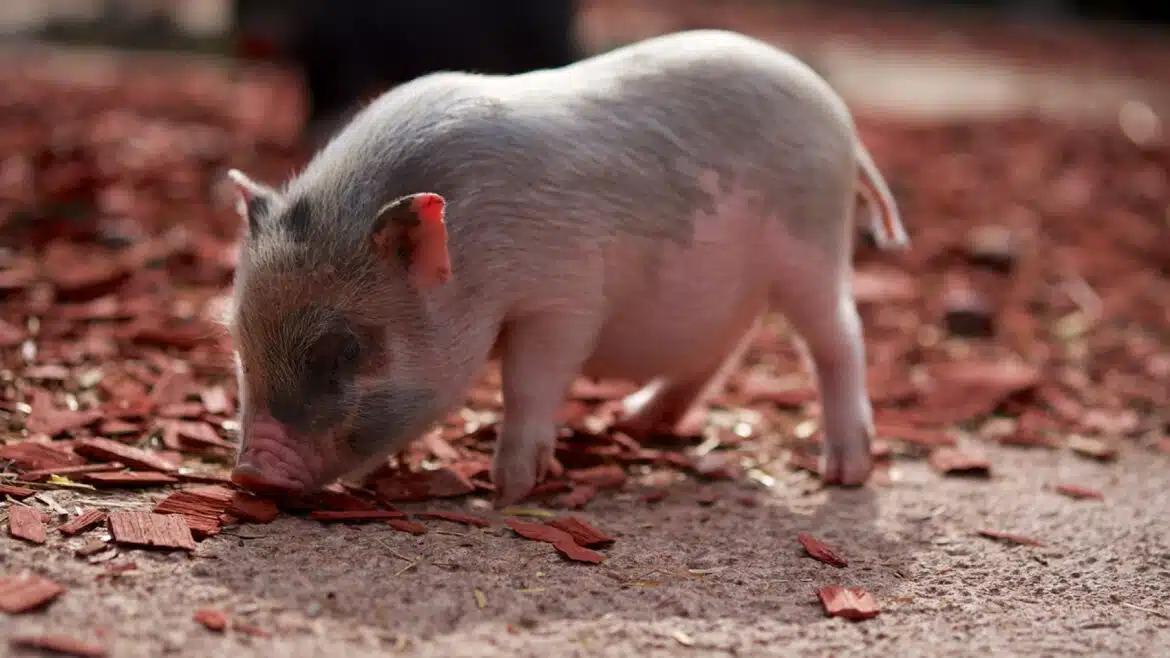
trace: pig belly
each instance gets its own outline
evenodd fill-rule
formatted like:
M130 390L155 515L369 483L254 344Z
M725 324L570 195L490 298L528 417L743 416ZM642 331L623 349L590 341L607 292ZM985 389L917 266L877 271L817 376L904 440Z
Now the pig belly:
M755 218L744 217L740 219L708 218L698 222L693 242L685 247L671 243L636 259L621 257L609 259L624 264L608 268L607 276L618 288L594 351L584 368L585 376L626 379L641 383L657 377L679 379L704 376L718 367L766 306L770 282L755 265L768 255L759 253Z

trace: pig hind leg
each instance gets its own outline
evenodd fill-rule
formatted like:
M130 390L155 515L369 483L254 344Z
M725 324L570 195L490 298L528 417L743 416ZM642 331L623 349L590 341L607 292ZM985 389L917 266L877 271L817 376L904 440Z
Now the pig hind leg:
M497 489L496 505L504 506L518 502L544 477L553 456L558 425L558 415L570 387L593 348L596 335L595 323L590 318L601 314L554 313L527 317L504 328L498 346L501 358L504 417L493 460L492 477Z
M736 370L760 327L762 316L759 316L726 357L713 368L696 377L691 377L680 380L657 379L623 399L623 417L614 424L613 428L636 438L644 438L655 433L671 434L679 431L685 418L722 390L731 374Z
M794 253L783 259L782 275L775 279L772 295L773 308L782 313L803 341L817 378L821 401L824 436L824 455L822 461L822 479L825 483L855 486L864 484L872 469L871 443L874 429L865 376L865 358L862 327L851 288L851 270L849 249L843 249L839 260L812 257L807 249L804 254Z

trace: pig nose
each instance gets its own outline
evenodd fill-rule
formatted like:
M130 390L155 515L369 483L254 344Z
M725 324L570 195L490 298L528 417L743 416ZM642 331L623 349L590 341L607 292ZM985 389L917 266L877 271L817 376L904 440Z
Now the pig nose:
M249 462L242 462L233 469L230 478L233 483L245 489L261 493L282 494L299 493L305 490L304 485L289 478L270 472L265 472L257 466Z

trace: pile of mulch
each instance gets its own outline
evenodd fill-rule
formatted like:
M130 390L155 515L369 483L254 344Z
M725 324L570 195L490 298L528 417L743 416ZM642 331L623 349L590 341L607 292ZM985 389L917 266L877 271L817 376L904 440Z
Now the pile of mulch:
M276 183L306 157L296 144L297 122L279 120L298 92L287 78L225 74L190 66L153 76L150 67L102 69L87 80L63 79L58 69L28 61L20 67L0 67L0 366L0 484L11 541L42 544L50 531L71 537L104 526L117 545L188 550L236 522L270 522L283 512L329 522L376 522L406 533L425 534L427 520L483 526L487 519L453 512L403 511L395 505L491 495L489 464L501 405L497 373L490 369L459 410L361 484L337 484L305 500L270 500L237 490L226 478L237 444L237 399L228 338L218 320L234 266L239 223L223 173L234 165ZM863 135L894 188L915 247L902 255L858 248L855 288L866 327L870 382L878 430L876 487L888 484L884 469L901 460L927 460L941 475L995 478L995 465L977 447L988 441L1033 450L1070 450L1090 460L1112 461L1125 443L1167 452L1170 362L1170 146L1131 143L1120 130L1098 132L1026 119L955 125L901 125L860 119ZM681 478L773 486L785 470L817 471L821 441L817 396L782 321L759 336L746 362L706 415L693 417L681 434L641 443L606 428L629 384L579 380L565 403L554 471L525 502L530 508L561 509L540 523L510 522L512 530L578 562L600 563L612 537L565 520L606 490L638 491L643 505L682 494L671 484ZM837 588L820 592L827 609L858 619L877 614L867 593ZM98 502L82 509L56 509L37 494L54 488L81 491ZM153 507L103 506L121 492L146 488L168 494ZM1054 486L1069 498L1096 499L1103 494L1070 481ZM46 602L60 593L49 584L8 583ZM111 553L103 540L76 549L91 561ZM808 537L809 553L833 564L833 550ZM705 484L695 503L711 503L720 491ZM1027 539L987 530L989 538L1020 543Z

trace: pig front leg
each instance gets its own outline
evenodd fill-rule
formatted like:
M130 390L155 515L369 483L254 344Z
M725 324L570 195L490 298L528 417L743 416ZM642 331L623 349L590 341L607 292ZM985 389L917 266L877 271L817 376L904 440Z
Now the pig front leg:
M570 387L593 349L597 334L596 314L558 311L526 317L505 327L500 342L504 415L493 458L492 479L497 488L496 505L501 507L516 503L528 494L546 473L554 453L558 414Z

